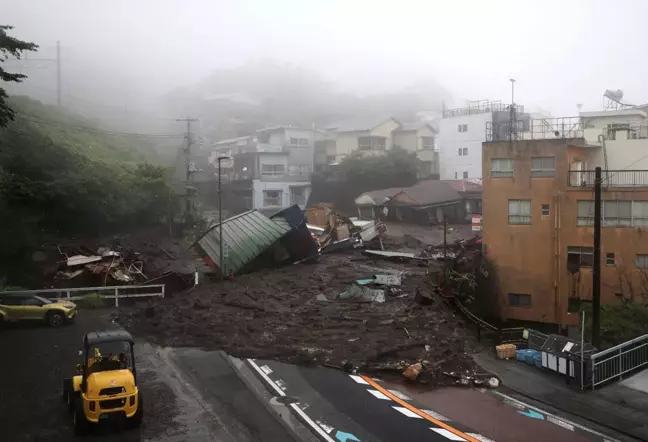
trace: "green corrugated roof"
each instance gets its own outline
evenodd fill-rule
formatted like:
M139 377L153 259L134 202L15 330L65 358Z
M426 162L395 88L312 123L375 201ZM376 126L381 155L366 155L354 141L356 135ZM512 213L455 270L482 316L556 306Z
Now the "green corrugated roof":
M223 244L228 246L228 257L224 259L224 269L226 274L237 272L260 255L279 239L291 230L288 226L280 225L256 210L252 210L238 215L223 221ZM219 225L215 225L197 242L203 250L214 262L220 269L219 248Z

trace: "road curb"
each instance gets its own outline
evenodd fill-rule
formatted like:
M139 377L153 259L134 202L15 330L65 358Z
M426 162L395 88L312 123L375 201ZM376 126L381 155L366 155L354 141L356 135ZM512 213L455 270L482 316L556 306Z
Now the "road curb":
M271 405L267 399L260 394L257 387L249 378L245 376L232 360L232 358L222 351L218 352L232 369L237 376L246 386L259 400L272 417L291 435L294 441L301 442L304 440L302 436L298 434L296 430L284 420ZM250 370L259 383L264 387L267 392L273 393L271 386L258 377L250 365L248 359L240 359ZM298 419L300 423L305 424L293 411L291 407L284 405L289 412ZM313 432L307 429L311 433Z
M566 408L537 398L525 393L506 384L502 384L504 390L508 390L513 393L517 394L531 401L534 401L545 406L549 407L582 419L599 427L605 428L622 435L637 441L643 440L642 438L619 428L613 427L588 417L582 415Z
M315 438L323 442L334 442L335 440L322 428L314 421L295 403L291 403L285 407L287 407L291 413L304 427L309 429L309 433ZM250 359L246 359L245 361L249 367L250 366L253 371L258 374L266 388L272 395L276 397L275 392L280 392L279 387L270 380L266 380L260 371L260 367ZM285 393L281 392L281 397L286 397Z

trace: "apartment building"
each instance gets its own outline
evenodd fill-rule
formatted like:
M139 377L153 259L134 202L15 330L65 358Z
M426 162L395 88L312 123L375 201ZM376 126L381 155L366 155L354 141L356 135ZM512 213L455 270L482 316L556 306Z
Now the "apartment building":
M314 146L314 130L288 126L275 126L258 130L255 136L244 137L228 140L224 140L214 144L212 148L211 161L213 165L219 155L231 156L232 160L222 163L222 177L224 184L224 205L235 211L241 211L253 209L265 210L272 212L296 204L304 208L311 191L310 177L313 170Z
M440 179L444 180L461 179L468 179L477 181L482 178L482 143L487 140L486 131L487 123L494 123L504 132L508 131L507 125L511 118L510 106L498 101L481 100L479 101L469 101L465 106L460 108L443 110L442 117L439 121L439 132L437 137L439 149ZM519 126L520 130L525 130L524 122L529 120L528 114L524 114L523 106L516 106L516 121Z
M367 117L350 120L338 121L327 126L324 130L317 133L315 145L315 171L322 171L337 164L352 153L359 152L365 155L383 155L394 146L416 153L421 163L419 178L428 178L438 174L438 155L435 145L436 130L429 124L424 122L402 123L392 118L379 118Z
M617 112L583 113L581 118L549 119L529 122L528 130L518 133L516 139L506 140L494 123L489 124L489 139L483 143L483 211L482 226L485 251L497 268L500 313L502 318L558 324L563 327L577 326L580 306L592 300L593 230L594 213L593 200L594 168L599 166L603 168L601 303L616 303L626 299L644 300L648 293L648 243L645 238L648 221L648 170L647 158L646 118L633 109L621 115Z

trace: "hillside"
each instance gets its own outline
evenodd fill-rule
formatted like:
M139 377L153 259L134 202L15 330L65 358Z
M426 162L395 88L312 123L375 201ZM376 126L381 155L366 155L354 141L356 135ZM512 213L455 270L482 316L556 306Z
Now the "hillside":
M65 111L24 98L10 102L17 113L16 120L0 131L0 245L0 281L4 276L13 279L29 265L32 249L44 241L63 236L96 235L132 229L158 223L167 212L171 196L167 182L167 171L160 167L146 163L142 150L150 140L132 139L98 129L89 122Z

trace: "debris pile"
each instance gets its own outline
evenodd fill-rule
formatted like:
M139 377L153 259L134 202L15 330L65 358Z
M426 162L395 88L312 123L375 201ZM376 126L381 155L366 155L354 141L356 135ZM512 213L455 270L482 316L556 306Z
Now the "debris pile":
M55 288L96 287L127 285L166 284L168 294L191 287L197 267L196 257L192 256L177 242L161 240L157 236L156 241L148 241L148 235L155 236L157 232L148 232L137 236L96 240L79 240L58 244L46 244L33 257L41 263L43 271L43 286Z
M367 373L380 373L382 377L409 378L430 385L464 385L463 379L484 381L469 354L478 345L475 334L430 285L430 273L442 271L438 265L426 266L428 258L414 254L390 256L381 250L357 250L353 245L344 247L344 253L325 253L326 247L362 232L352 219L346 219L330 211L327 225L304 224L312 237L324 243L319 258L306 264L258 267L251 273L238 275L235 280L199 285L175 300L166 299L144 309L134 308L121 317L127 327L164 346L191 346L223 350L237 357L271 359L300 364L333 366L339 368L350 366ZM444 373L460 373L459 378Z

